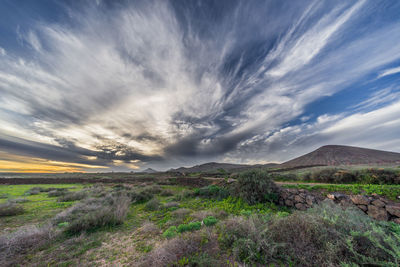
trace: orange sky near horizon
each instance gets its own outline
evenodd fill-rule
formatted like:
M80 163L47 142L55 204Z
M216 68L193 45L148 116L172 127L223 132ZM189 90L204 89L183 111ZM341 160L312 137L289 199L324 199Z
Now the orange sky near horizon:
M16 155L0 152L0 172L32 173L51 173L74 172L87 172L88 169L106 169L109 167L101 166L84 164L76 163L64 162L48 160L40 158L35 158L23 156Z

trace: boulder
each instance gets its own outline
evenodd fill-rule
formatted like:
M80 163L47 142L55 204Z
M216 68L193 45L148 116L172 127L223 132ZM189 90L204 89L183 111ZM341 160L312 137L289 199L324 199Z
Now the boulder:
M295 205L296 209L301 210L306 210L307 209L306 205L305 205L301 203L298 203Z
M365 212L369 209L368 208L366 205L357 205L357 207Z
M399 217L400 217L400 206L396 205L386 205L386 208L387 212L394 216Z
M378 199L377 199L373 201L372 200L371 204L378 207L384 207L385 205L386 204L382 201Z
M312 206L315 202L315 197L311 195L307 195L306 197L306 201L307 205Z
M369 216L377 220L383 221L387 221L389 218L387 211L383 208L378 207L373 205L368 205L368 212L367 212Z
M343 199L341 200L340 201L340 205L344 206L345 207L349 207L354 205L351 200L347 199Z
M355 195L350 197L353 203L357 205L369 205L370 202L368 198L362 195Z
M294 198L294 199L296 203L300 203L304 202L304 200L300 195L296 195Z
M292 203L294 202L288 199L285 201L285 205L288 206L292 207L294 203Z

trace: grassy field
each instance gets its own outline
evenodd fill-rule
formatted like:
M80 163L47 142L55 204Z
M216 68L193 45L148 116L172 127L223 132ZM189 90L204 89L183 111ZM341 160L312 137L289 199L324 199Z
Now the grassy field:
M98 184L94 185L63 184L53 185L0 185L1 205L17 205L23 208L23 213L10 216L0 216L0 266L27 266L239 266L244 264L266 266L354 266L358 263L375 264L382 266L398 266L400 259L400 227L391 223L377 222L356 210L343 210L327 203L304 212L292 211L271 202L265 192L273 193L273 185L267 173L251 172L240 177L235 185L221 187L214 185L198 188L188 186L151 184L129 185Z
M29 189L34 187L51 188L69 188L70 191L77 191L82 189L84 185L76 184L67 184L63 185L0 185L0 204L5 203L10 200L21 199L27 201L19 204L24 208L25 212L20 215L0 218L0 233L11 230L22 225L30 223L39 223L53 216L62 210L73 205L73 202L57 202L57 198L52 198L47 196L47 193L41 193L34 195L25 194Z

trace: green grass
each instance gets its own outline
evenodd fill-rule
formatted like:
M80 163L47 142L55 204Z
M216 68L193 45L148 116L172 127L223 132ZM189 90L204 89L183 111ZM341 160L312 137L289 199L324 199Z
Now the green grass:
M58 188L74 188L69 191L75 191L80 190L85 186L81 184L45 184L37 185L33 184L31 185L0 185L0 195L6 194L9 198L7 199L0 199L0 203L4 203L8 201L8 199L25 198L30 201L21 204L26 212L20 215L0 218L0 224L4 230L4 228L14 228L25 224L42 222L50 218L59 212L71 206L75 202L57 202L57 198L50 198L47 196L48 192L43 192L36 195L27 196L23 194L32 187L40 187L47 188L51 187Z
M365 194L370 195L374 193L388 198L394 200L400 195L400 185L382 185L368 184L366 185L362 184L358 184L340 185L342 184L334 185L315 185L300 184L296 185L283 185L283 187L290 188L297 188L309 190L314 190L330 192L341 192L355 194Z

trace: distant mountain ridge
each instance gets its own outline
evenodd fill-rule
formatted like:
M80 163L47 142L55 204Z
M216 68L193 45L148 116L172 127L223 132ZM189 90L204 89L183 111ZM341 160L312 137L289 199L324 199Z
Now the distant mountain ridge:
M400 153L357 147L338 145L325 145L309 153L283 163L279 165L279 167L288 168L304 166L323 165L327 166L350 165L356 165L389 164L396 164L400 163Z
M159 172L151 168L148 168L142 171L144 173L155 173Z
M217 171L221 169L227 171L235 169L238 169L251 167L251 165L240 164L222 163L212 162L211 162L191 167L182 167L175 169L168 170L171 172L191 173L198 172L208 172Z

